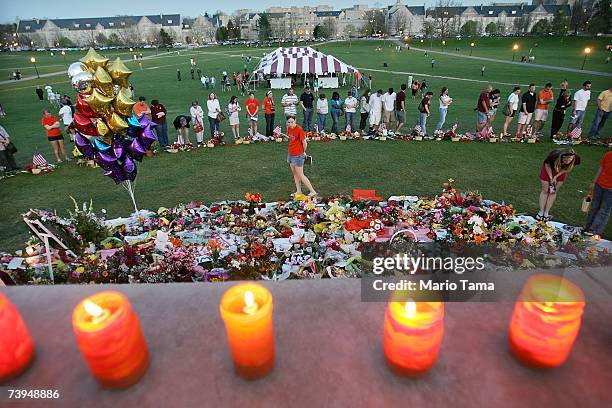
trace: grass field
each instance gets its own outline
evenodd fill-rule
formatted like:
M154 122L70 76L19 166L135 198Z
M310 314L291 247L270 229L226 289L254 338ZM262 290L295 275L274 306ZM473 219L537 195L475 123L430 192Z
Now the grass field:
M457 180L458 187L479 190L489 198L514 204L519 211L532 212L537 208L539 182L537 177L542 160L555 145L548 143L525 145L466 143L351 142L314 143L309 149L316 158L315 167L307 170L320 193L326 195L348 192L353 188L376 188L383 196L396 193L435 194L444 180L451 177ZM584 127L590 127L594 112L594 99L600 91L612 85L610 76L548 70L527 65L510 65L502 62L488 63L484 79L479 75L482 62L465 58L461 55L436 55L436 69L431 69L430 58L417 51L394 52L392 44L379 41L353 41L318 45L319 50L332 54L372 75L374 88L399 87L411 74L417 79L428 78L429 88L435 92L447 85L455 102L448 113L447 124L457 120L460 130L473 130L475 119L473 110L479 92L489 80L506 98L514 84L537 83L539 87L549 80L556 86L567 78L573 91L587 78L593 82L592 104L587 113ZM285 164L285 145L266 144L220 148L174 155L166 154L145 160L139 167L137 190L139 207L154 209L192 200L206 201L241 198L245 191L260 192L265 200L284 199L292 190L293 184ZM70 195L81 201L93 199L96 208L107 208L110 217L129 214L130 204L127 195L98 169L83 169L69 162L52 174L42 176L24 175L0 181L1 199L0 249L9 250L17 248L27 237L27 231L19 215L31 207L52 208L62 212L71 206ZM189 58L193 56L205 75L220 77L223 70L230 72L243 69L242 55L260 56L271 49L214 47L208 49L155 54L155 50L146 50L142 71L135 62L126 62L134 72L131 78L137 96L144 95L148 101L157 97L168 109L170 118L187 113L191 100L198 99L203 105L208 91L189 77ZM0 122L9 132L18 148L17 159L22 164L31 161L32 153L38 148L48 160L54 156L40 124L40 112L48 103L38 101L34 91L36 84L51 83L58 92L74 94L65 72L68 64L85 53L66 55L66 65L61 55L52 57L45 53L35 53L40 73L63 71L57 75L37 80L15 82L0 85L0 101L8 114ZM553 209L556 219L577 225L582 224L584 216L579 210L582 193L590 183L604 149L579 146L577 150L583 156L583 164L575 169L560 192L558 202ZM573 54L583 46L582 39L567 38L565 45L554 46L552 39L540 40L536 62L544 64L544 54L558 55L557 61L567 61L567 67L574 67ZM20 66L24 75L33 75L23 67L29 65L30 53L0 54L0 75ZM496 43L499 39L478 40L480 56L509 59ZM411 127L416 121L418 101L408 99L407 122ZM433 129L438 118L435 102L427 128ZM182 69L183 82L176 81L176 68ZM229 101L229 93L220 95L222 107ZM500 114L493 126L499 130L504 117ZM604 40L598 40L593 47L605 49ZM603 135L611 135L612 124L608 123ZM256 97L263 99L264 89L260 88ZM242 132L246 134L246 120L242 118ZM605 235L612 238L612 229L608 228ZM279 100L283 92L275 91L275 97ZM249 70L258 63L254 57ZM123 52L121 58L129 58L129 53ZM600 71L608 72L602 62ZM463 46L459 54L467 53ZM225 124L226 135L231 133Z

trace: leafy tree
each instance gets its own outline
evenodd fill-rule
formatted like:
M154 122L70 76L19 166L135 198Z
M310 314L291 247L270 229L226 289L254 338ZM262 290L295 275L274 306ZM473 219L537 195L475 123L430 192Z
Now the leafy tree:
M583 0L577 0L573 7L570 22L570 28L576 35L579 31L583 31L586 25L587 17L586 12L586 6Z
M96 44L101 45L106 45L108 41L107 37L102 33L98 33L95 38Z
M235 39L239 39L240 37L241 32L240 31L240 27L230 19L228 22L226 29L227 35L228 38Z
M538 35L546 35L550 33L552 29L551 24L548 19L541 19L543 20L539 20L536 24L535 23L531 30L531 34Z
M422 32L425 37L430 38L434 35L435 29L433 22L429 21L425 21L423 24Z
M570 23L569 17L565 16L563 12L559 11L554 15L551 25L551 28L553 33L558 36L564 36L567 34Z
M268 16L265 12L260 16L259 23L259 32L258 37L261 42L264 42L269 40L272 36L272 31Z
M456 0L438 0L435 7L432 12L431 15L434 21L434 26L436 30L442 38L450 37L456 29L457 21L459 17L455 8L453 7L457 5Z
M531 21L530 17L528 15L524 15L514 20L514 29L516 33L523 34L528 32Z
M371 36L376 33L385 35L386 31L385 17L381 10L375 9L377 10L369 10L364 13L364 20L367 22L364 24L363 31L364 35Z
M120 37L115 33L112 33L108 36L106 44L109 46L117 46L124 45L122 42Z
M323 25L324 28L326 32L327 33L326 38L332 38L336 36L337 32L337 27L335 19L329 18L328 18L324 20Z
M461 36L472 37L474 37L480 34L479 26L477 22L472 20L469 20L461 27L460 32Z
M169 33L162 28L159 33L159 37L160 45L163 47L173 46L172 45L174 41L170 33Z
M611 0L599 0L594 6L592 18L588 22L588 30L590 34L595 35L600 33L607 34L611 32L612 13L611 8Z
M60 36L62 37L57 38L55 43L56 43L58 47L63 48L67 48L74 47L75 45L73 41L68 38L64 36Z
M319 24L317 25L316 25L313 31L313 37L316 38L326 38L325 35L325 30L323 26Z
M221 26L217 28L216 32L215 37L217 41L223 41L227 39L228 37L228 35L226 27Z
M350 37L355 36L358 32L358 31L354 25L351 24L347 24L344 29L344 33L345 35Z
M494 35L499 33L499 29L498 24L494 22L490 22L485 28L485 32L489 35Z

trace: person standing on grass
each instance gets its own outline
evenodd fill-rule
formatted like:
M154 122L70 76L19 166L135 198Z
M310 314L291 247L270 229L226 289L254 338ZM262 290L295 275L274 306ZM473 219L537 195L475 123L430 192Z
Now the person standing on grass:
M440 104L439 109L439 116L440 114L439 120L436 126L436 130L442 130L445 123L449 105L454 101L448 94L448 87L442 87L441 92L439 99Z
M294 93L293 87L281 98L281 105L283 106L285 118L286 120L289 116L296 117L297 113L298 97Z
M164 148L169 144L168 138L167 115L167 111L164 105L162 105L157 99L151 100L151 111L152 121L157 125L153 129L157 137L157 139L161 147Z
M44 93L40 85L37 85L35 91L40 101L43 101L44 99Z
M177 68L177 79L180 83L181 79L181 74L180 69Z
M433 58L431 60L431 68L434 69L435 67L436 60Z
M487 122L485 126L487 129L491 128L496 116L497 110L499 105L500 95L501 91L499 89L495 89L490 92L489 97L489 111L487 115Z
M339 118L343 112L343 101L340 97L339 93L334 91L332 95L331 104L332 127L331 132L338 135L338 126Z
M517 130L517 137L521 138L529 125L530 125L533 113L535 111L536 99L536 94L535 96L536 86L532 82L529 86L528 91L523 94L521 98L521 106Z
M329 111L328 101L324 93L320 93L317 102L317 129L320 136L325 132L326 122L327 115Z
M568 133L572 131L575 127L581 128L584 121L585 112L589 102L591 94L591 85L592 85L590 81L585 81L583 84L583 88L577 91L574 95L574 109L572 113L572 118L569 126Z
M567 79L564 79L560 84L560 92L562 92L568 90L569 90L568 87L569 83L568 83Z
M257 125L260 102L255 98L254 92L249 92L249 97L244 103L246 110L247 116L249 123L249 127L251 130L253 136L258 135L258 129Z
M268 90L265 97L263 102L265 115L266 127L266 137L272 137L273 133L275 117L275 103L272 90Z
M414 80L411 85L412 100L413 99L415 99L418 92L420 88L420 85L418 80Z
M192 120L194 130L196 137L197 145L200 146L203 144L203 140L204 124L203 120L204 114L202 107L198 103L197 101L192 101L192 105L190 108L190 113Z
M314 105L314 97L309 86L306 86L305 91L301 94L299 103L303 111L303 123L302 127L306 133L311 131L312 116Z
M229 114L229 123L233 134L234 140L239 139L240 129L239 131L240 124L239 113L241 109L236 96L232 96L228 105L227 110Z
M593 120L592 125L590 131L588 135L589 140L595 139L599 137L599 133L604 126L609 115L612 106L612 87L600 93L597 99L597 108L595 116Z
M369 102L371 94L370 88L366 90L361 97L360 104L360 123L359 130L362 134L368 125L368 118L370 110L370 106Z
M563 124L565 117L565 113L567 108L571 107L572 103L571 98L571 93L567 90L561 92L559 96L553 109L553 112L550 136L552 140L559 132Z
M542 221L549 221L553 219L553 215L548 214L556 199L556 195L560 188L575 165L579 165L581 160L572 148L566 148L564 149L558 149L554 150L547 156L542 165L540 174L541 188L539 199L539 211L535 219Z
M426 125L427 119L430 113L431 98L434 94L431 92L427 92L420 103L418 107L419 113L419 117L418 124L421 128L421 135L427 136Z
M481 76L484 77L485 68L484 64L481 68Z
M507 99L506 106L503 111L503 113L506 117L504 123L502 132L501 137L507 136L511 135L508 132L508 128L514 117L518 109L519 103L519 97L521 89L519 86L515 86L512 92Z
M8 133L3 126L0 126L0 166L4 167L6 172L11 172L20 169L15 160L13 155L14 151L7 148L10 142L10 137Z
M480 94L478 100L476 109L477 113L477 126L476 124L477 131L481 131L487 123L488 114L489 110L489 105L490 101L489 98L489 94L492 90L492 86L488 84Z
M71 142L73 142L75 137L75 133L73 123L73 113L71 108L66 101L62 101L62 106L57 114L61 117L64 126L64 130L69 137Z
M369 100L370 110L369 122L370 124L370 134L374 133L377 131L381 121L382 111L382 99L383 93L382 89L378 89L376 93L371 95Z
M382 96L383 110L383 121L387 129L389 129L391 118L393 114L395 106L395 103L397 96L393 89L394 88L389 88L387 92Z
M294 196L295 197L302 194L301 186L303 184L308 188L309 192L308 197L313 197L317 194L308 178L304 175L303 168L305 161L305 155L307 147L307 143L304 130L298 125L297 125L295 117L290 116L287 120L287 135L289 139L287 163L288 161L293 176L296 189Z
M207 102L207 114L211 133L211 137L213 140L215 136L215 132L219 132L219 125L218 116L221 111L219 101L214 93L210 92Z
M349 91L347 97L344 102L344 106L346 115L345 125L345 129L348 129L350 125L350 132L355 132L355 116L359 102L353 95L354 95L352 91Z
M535 120L534 127L534 134L541 137L542 133L541 131L547 119L548 113L548 105L554 101L554 93L552 89L552 85L549 81L545 86L539 93L535 111L534 120Z
M372 89L372 76L370 73L368 76L368 88L371 89Z
M133 106L133 111L135 114L137 118L141 118L142 116L146 114L146 115L151 116L151 111L149 107L146 103L146 99L143 95L138 98L139 101Z
M608 222L612 208L612 151L608 151L599 162L600 166L596 175L593 183L590 187L591 207L589 211L584 229L584 234L588 236L595 235L602 235Z
M401 84L400 91L397 95L395 103L395 113L397 125L394 133L399 133L401 129L404 125L406 120L405 113L405 105L406 95L405 91L407 87L406 84Z
M61 163L62 161L59 153L61 152L63 156L66 161L70 161L69 157L68 157L64 147L64 138L61 129L61 125L57 118L50 113L48 109L44 109L43 112L42 121L42 125L46 131L48 140L51 144L56 158L57 163Z

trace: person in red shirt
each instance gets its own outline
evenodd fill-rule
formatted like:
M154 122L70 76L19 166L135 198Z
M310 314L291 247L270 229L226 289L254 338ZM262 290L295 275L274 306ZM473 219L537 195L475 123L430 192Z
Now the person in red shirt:
M145 101L147 99L143 96L139 96L139 102L138 102L133 106L133 110L137 117L138 118L142 117L143 114L147 114L150 118L151 114L151 111L149 107Z
M273 137L273 133L275 114L275 103L272 91L270 89L267 93L263 103L264 105L266 125L266 137Z
M484 89L480 94L478 100L476 109L477 113L477 126L476 124L477 131L481 131L485 127L487 123L490 106L489 94L491 93L492 89L492 85L487 85Z
M568 174L575 166L580 164L581 159L572 148L567 148L563 149L555 149L547 156L542 165L541 170L540 177L542 188L539 199L539 211L536 219L540 221L550 221L554 218L548 213L556 200L556 195L566 179Z
M599 162L600 166L595 178L594 182L591 186L589 195L591 198L591 207L589 211L584 229L584 234L590 236L595 234L602 235L609 219L612 208L612 151L608 151Z
M66 161L70 161L69 157L68 157L64 147L64 138L61 129L61 125L58 119L49 112L46 108L43 112L42 121L42 125L46 130L48 140L51 144L58 163L61 163L59 152L61 151Z
M252 132L253 137L258 134L257 122L260 102L256 99L254 93L250 91L249 98L244 102L246 109L247 117L249 121L249 126Z
M294 179L296 190L294 197L302 194L301 186L302 182L309 190L308 197L313 197L317 194L308 178L304 175L303 168L305 160L305 153L307 146L304 129L298 125L297 125L295 117L289 116L287 120L287 135L289 139L287 163L288 162Z

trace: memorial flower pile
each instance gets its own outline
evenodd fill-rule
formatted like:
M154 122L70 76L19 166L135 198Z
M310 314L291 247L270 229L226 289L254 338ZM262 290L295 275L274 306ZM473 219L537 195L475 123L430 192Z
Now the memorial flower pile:
M461 192L454 188L450 179L436 197L394 196L385 201L354 200L346 195L315 200L266 202L256 193L246 193L244 201L224 201L208 205L196 202L150 211L141 211L128 218L106 220L104 214L96 214L91 205L79 207L66 218L45 210L32 210L24 217L40 220L68 246L69 250L51 249L55 283L211 282L244 279L263 279L270 280L357 277L368 267L362 256L363 246L388 242L398 231L422 242L449 242L455 245L474 244L493 245L490 260L498 264L524 268L575 265L607 265L611 263L606 241L583 240L579 228L551 222L537 222L531 217L517 215L511 205L486 200L480 193L471 191ZM50 283L44 245L35 239L28 243L28 249L14 254L0 254L0 269L16 284Z

